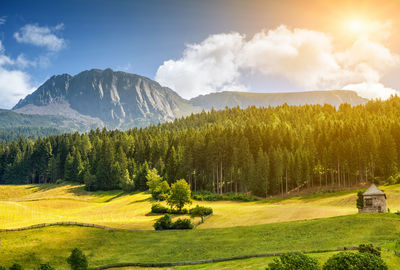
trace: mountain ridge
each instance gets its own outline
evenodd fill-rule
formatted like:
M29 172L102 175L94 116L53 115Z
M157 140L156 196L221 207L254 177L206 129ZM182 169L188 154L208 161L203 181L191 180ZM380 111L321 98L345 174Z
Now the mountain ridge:
M143 76L109 69L102 70L98 69L92 69L83 71L73 76L68 74L54 75L50 78L31 94L20 100L13 108L13 112L29 115L53 115L61 117L58 121L65 129L71 126L72 130L86 131L92 129L106 127L110 129L128 129L136 126L140 127L172 120L205 110L220 109L227 107L238 107L245 108L251 106L265 107L282 105L327 104L338 106L343 103L354 105L365 104L368 100L358 96L356 92L348 90L315 91L299 92L273 93L237 92L219 92L200 96L187 100L168 87L163 87L157 82ZM52 127L55 123L50 121Z

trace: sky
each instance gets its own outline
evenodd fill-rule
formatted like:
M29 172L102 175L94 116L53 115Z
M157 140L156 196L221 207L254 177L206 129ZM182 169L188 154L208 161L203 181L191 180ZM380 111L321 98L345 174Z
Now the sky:
M259 0L148 0L144 1L110 0L27 1L21 0L0 0L0 108L12 108L20 99L32 92L53 75L66 73L74 75L82 71L94 68L119 70L145 76L171 88L187 99L203 94L221 91L279 92L343 89L353 90L363 97L385 99L397 93L400 85L400 47L398 10L400 10L400 1L367 1Z

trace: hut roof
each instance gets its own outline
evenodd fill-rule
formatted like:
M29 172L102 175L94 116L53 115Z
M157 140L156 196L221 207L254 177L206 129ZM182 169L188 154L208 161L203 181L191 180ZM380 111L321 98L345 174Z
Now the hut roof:
M371 186L362 194L365 195L385 195L385 193L381 190L377 188L375 184L371 184Z

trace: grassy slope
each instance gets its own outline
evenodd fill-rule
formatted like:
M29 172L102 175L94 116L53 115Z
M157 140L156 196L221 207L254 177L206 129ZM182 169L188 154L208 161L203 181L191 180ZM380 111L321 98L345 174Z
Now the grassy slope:
M28 185L24 186L0 186L0 228L14 228L27 226L40 223L49 223L61 221L71 221L100 224L120 228L143 229L152 229L152 225L158 216L146 216L150 211L151 206L150 195L143 193L130 195L124 194L119 191L90 193L83 190L82 186L66 185L62 186L50 185L35 186ZM199 204L209 206L214 209L214 215L198 228L199 229L254 225L299 220L328 217L352 214L357 212L355 205L356 191L346 191L333 193L313 195L281 200L277 199L265 201L242 203L244 202L193 202ZM400 210L400 185L384 187L388 197L388 207L393 210Z
M69 226L58 226L15 232L1 232L1 244L0 265L8 265L15 261L31 268L41 262L49 261L59 269L66 269L65 258L69 255L71 248L78 247L85 251L92 266L121 262L169 262L218 258L242 255L283 251L332 249L342 246L353 246L362 243L372 243L385 246L397 239L400 233L400 217L393 214L364 214L313 220L240 227L186 231L112 231L100 229Z

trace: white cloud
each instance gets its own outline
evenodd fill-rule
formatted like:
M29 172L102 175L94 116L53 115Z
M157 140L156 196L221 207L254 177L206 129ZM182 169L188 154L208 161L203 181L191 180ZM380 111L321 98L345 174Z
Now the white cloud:
M206 94L222 88L229 89L232 85L236 89L246 89L236 80L240 77L239 67L236 60L242 48L245 37L237 33L231 33L229 34L221 34L211 36L199 44L187 45L182 58L176 61L172 60L166 61L158 70L156 76L156 80L161 84L169 87L175 90L185 98L189 98L201 94Z
M30 81L30 76L26 73L20 70L16 70L13 66L19 66L23 61L27 61L21 55L15 60L5 55L5 50L0 40L0 108L10 108L16 104L20 98L22 98L31 92L32 92L33 88Z
M21 28L18 32L14 33L14 36L17 41L21 43L25 43L47 48L48 50L53 51L59 51L65 47L65 40L57 36L55 33L63 28L63 24L59 24L54 27L40 26L36 24L27 24Z
M6 22L6 16L2 16L1 18L0 16L0 25L4 25Z
M325 33L304 29L296 29L292 30L283 25L273 30L257 32L249 41L240 33L219 34L211 36L199 44L187 45L181 59L166 61L159 67L155 79L163 85L169 86L184 97L188 98L207 93L231 89L235 86L239 86L240 90L247 90L241 83L245 74L253 72L261 73L270 76L277 76L285 78L306 90L315 89L344 89L355 90L362 96L368 98L386 98L397 91L384 86L380 81L385 72L399 64L399 56L394 53L385 45L385 41L390 37L391 23L370 22L365 24L365 29L356 36L350 46L342 50L334 46L333 38Z
M391 88L385 87L382 83L376 82L361 82L363 83L354 84L350 84L343 87L343 89L356 91L361 96L365 98L372 99L380 98L381 99L386 99L393 95L399 94L400 93Z

